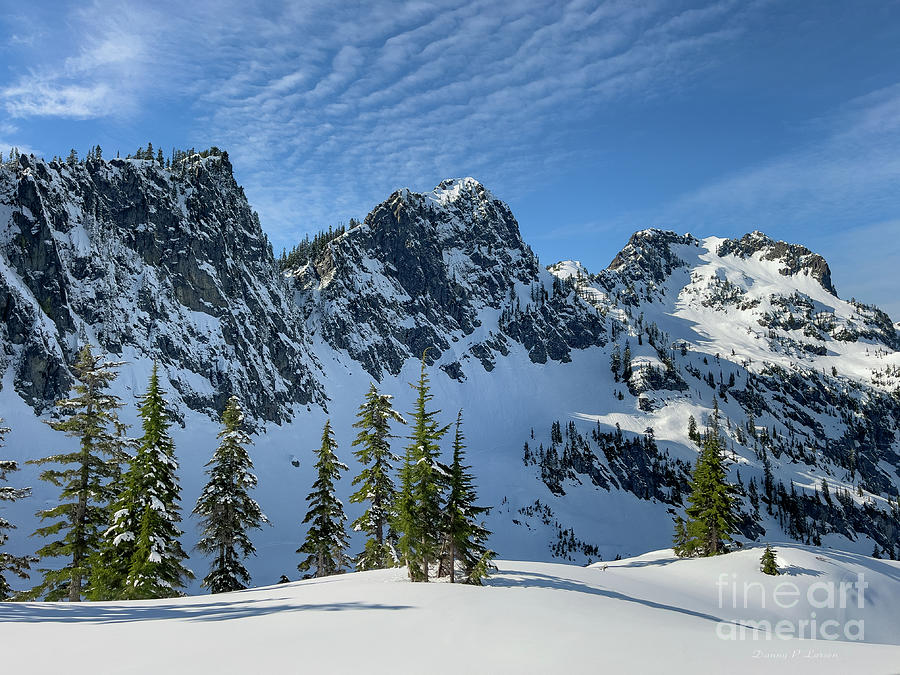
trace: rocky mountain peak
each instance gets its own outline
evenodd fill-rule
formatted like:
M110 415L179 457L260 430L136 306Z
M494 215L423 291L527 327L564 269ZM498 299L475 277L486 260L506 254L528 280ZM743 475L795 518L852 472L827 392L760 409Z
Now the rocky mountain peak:
M671 273L674 268L684 266L685 262L672 249L672 245L698 245L699 241L689 234L680 235L675 232L651 228L634 233L626 245L612 260L607 269L631 277L643 277L658 283L663 282Z
M837 297L837 292L832 282L830 269L824 258L803 246L774 240L758 230L747 234L737 240L731 239L723 241L717 251L718 256L735 255L742 258L746 258L759 254L762 260L779 262L783 265L778 271L785 276L792 276L803 273L807 274L818 281L824 289Z
M473 178L443 180L431 193L423 194L404 189L396 192L369 213L362 224L330 242L327 251L317 262L291 275L310 314L307 320L334 347L344 350L376 378L385 371L396 375L406 359L418 357L427 346L430 358L446 359L448 350L460 357L441 365L453 378L464 378L462 361L473 359L492 370L496 353L507 354L510 339L523 343L536 361L567 358L570 347L600 342L603 331L595 310L585 303L579 311L568 308L558 323L553 304L562 302L561 296L547 303L554 281L521 238L517 222L509 208Z

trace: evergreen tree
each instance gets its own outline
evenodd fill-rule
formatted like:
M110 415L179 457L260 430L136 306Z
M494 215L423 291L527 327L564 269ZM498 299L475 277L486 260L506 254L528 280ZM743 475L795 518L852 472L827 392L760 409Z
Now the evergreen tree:
M701 437L698 430L696 421L692 414L691 416L690 414L688 422L688 438L698 444L701 442Z
M622 381L629 382L633 374L632 355L630 344L627 340L623 356L623 370Z
M107 362L92 354L90 346L85 346L78 354L73 370L76 378L75 396L58 401L56 406L69 415L63 419L47 422L53 428L79 440L79 449L28 462L39 465L60 464L68 468L42 470L40 478L61 488L60 504L37 513L42 520L55 520L51 524L38 529L34 534L44 537L62 535L36 552L38 556L46 558L65 558L70 561L60 570L41 569L43 581L28 593L29 597L44 597L48 600L67 599L72 602L81 600L84 582L91 577L91 566L101 545L102 535L107 525L107 505L114 495L116 486L111 483L119 471L119 463L124 453L123 425L119 423L116 411L122 406L119 398L105 391L116 375L120 362Z
M440 538L441 516L441 485L437 460L440 450L438 443L450 426L439 427L436 418L440 411L427 409L432 399L426 367L427 348L422 357L420 378L418 384L410 384L417 392L411 433L399 474L400 488L396 504L395 529L398 533L398 548L401 558L407 566L411 581L428 581L429 566L437 557Z
M337 446L329 419L324 426L321 445L315 467L317 471L317 478L313 485L313 490L307 497L309 508L303 522L310 525L305 541L297 551L308 555L297 567L302 572L315 566L315 577L322 577L342 573L349 562L346 552L348 546L347 535L344 525L346 519L341 502L335 495L335 483L340 477L340 471L346 471L348 467L339 461L334 452Z
M716 555L725 552L725 547L736 530L736 517L734 513L734 488L727 483L723 454L723 445L719 432L718 409L717 405L711 420L711 428L706 433L693 475L691 483L691 493L688 499L689 505L686 510L688 518L686 526L687 542L684 548L688 556L695 553L704 556Z
M364 550L356 559L356 569L363 570L394 566L394 554L392 549L390 533L386 532L393 509L396 489L391 477L392 463L400 460L390 450L390 439L397 437L390 434L390 420L405 424L403 417L392 408L391 396L379 394L373 383L366 395L365 402L359 407L358 420L352 425L360 430L352 445L358 447L354 454L364 468L352 482L360 488L349 498L352 503L368 502L369 506L360 518L353 523L353 530L366 532L368 536Z
M17 556L0 551L0 602L11 598L12 592L8 582L3 573L8 571L23 579L27 579L31 563L38 561L33 556ZM0 484L0 502L13 502L28 496L31 488L16 488ZM17 462L10 460L0 460L0 482L6 482L7 474L19 470ZM15 529L14 525L0 515L0 547L1 549L8 539L7 530ZM0 445L1 447L6 434L11 430L7 427L2 426L2 418L0 418Z
M122 480L123 487L111 507L112 522L92 578L90 598L95 599L145 599L177 596L193 573L182 564L187 556L180 543L180 487L176 472L178 466L174 454L174 444L168 433L169 423L164 394L159 385L157 368L154 364L147 392L140 409L143 431L136 454Z
M689 542L685 522L679 515L675 519L675 530L673 536L673 551L677 557L687 557L693 553L689 548Z
M775 576L781 574L777 568L776 554L768 543L761 558L761 571L765 574Z
M610 368L616 382L618 382L620 378L619 371L621 367L621 362L622 358L618 344L616 344L610 360Z
M232 395L223 414L223 430L217 435L221 442L207 466L210 479L197 501L193 513L201 518L203 534L197 545L197 549L213 556L210 572L201 582L212 594L243 589L248 585L251 577L241 561L256 551L246 532L250 529L259 529L262 523L269 523L257 502L249 496L248 491L257 485L257 478L251 471L253 464L245 446L252 444L250 437L242 428L244 416L237 398Z
M457 561L461 564L467 582L480 585L483 573L475 574L482 560L487 564L494 556L493 552L487 549L486 542L491 533L479 521L480 517L488 512L490 508L475 506L477 496L473 477L469 471L470 467L465 465L465 448L462 430L462 410L457 415L453 445L453 462L449 469L447 503L444 510L442 564L449 572L450 582L454 584Z

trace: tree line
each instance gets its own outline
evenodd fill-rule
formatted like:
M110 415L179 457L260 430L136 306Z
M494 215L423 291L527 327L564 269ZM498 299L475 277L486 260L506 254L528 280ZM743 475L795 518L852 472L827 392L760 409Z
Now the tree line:
M91 600L143 599L179 596L195 574L185 565L188 555L181 543L181 492L174 442L169 432L172 418L154 363L146 393L140 399L141 438L131 439L117 412L125 404L108 390L122 362L104 361L87 345L78 354L72 369L76 379L72 394L56 403L61 415L46 424L78 441L77 449L29 461L44 468L38 476L60 489L58 503L37 513L43 523L34 534L49 540L32 556L14 556L0 550L0 599ZM351 558L343 505L336 495L336 483L349 468L336 457L337 446L330 420L325 423L315 465L316 478L307 497L306 537L297 551L302 557L297 570L315 578L343 572L353 565L358 571L406 565L411 581L427 581L436 575L479 585L492 566L493 552L486 546L490 533L481 522L488 509L478 505L474 477L466 462L461 410L456 417L449 464L441 461L440 442L452 426L438 423L439 411L433 409L424 353L410 422L392 407L392 398L371 385L357 414L354 455L362 468L351 484L357 488L349 501L365 505L365 511L351 526L367 535L363 550ZM252 579L244 561L256 552L249 533L270 521L249 492L258 485L248 447L252 444L238 398L230 397L222 415L219 444L205 468L208 480L191 512L200 522L201 535L195 549L210 557L210 568L201 585L213 593L245 589ZM30 590L14 594L4 575L7 571L25 580L41 560L65 561L60 565L36 568L41 580ZM392 452L392 425L410 426L409 441L402 459ZM30 489L0 485L0 501L13 501L29 496ZM19 468L14 461L0 461L0 483ZM0 549L14 526L0 517ZM0 445L10 429L0 426Z

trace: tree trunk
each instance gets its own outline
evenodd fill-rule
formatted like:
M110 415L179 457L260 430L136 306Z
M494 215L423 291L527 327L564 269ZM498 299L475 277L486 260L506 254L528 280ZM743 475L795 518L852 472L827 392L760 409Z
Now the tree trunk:
M455 545L451 541L450 548L450 583L455 583Z

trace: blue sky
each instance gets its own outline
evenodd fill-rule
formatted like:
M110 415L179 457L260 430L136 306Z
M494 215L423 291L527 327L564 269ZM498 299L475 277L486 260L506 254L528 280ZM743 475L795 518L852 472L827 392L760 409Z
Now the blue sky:
M753 229L805 245L827 256L840 294L878 303L900 321L900 291L895 268L900 259L900 3L754 0L708 2L619 1L289 2L134 2L27 3L0 1L0 150L12 145L48 156L101 144L106 154L131 152L149 140L162 148L224 146L277 251L312 231L365 214L398 186L427 191L445 177L473 175L511 205L526 239L545 263L575 257L594 270L605 266L633 231L654 225L700 235L737 236Z

